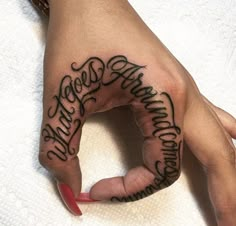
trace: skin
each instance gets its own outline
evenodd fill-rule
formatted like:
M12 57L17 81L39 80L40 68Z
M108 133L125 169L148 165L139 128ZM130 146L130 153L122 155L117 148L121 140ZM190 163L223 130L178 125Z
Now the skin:
M169 51L144 23L127 1L123 0L72 0L68 1L58 0L50 0L50 15L44 66L44 107L39 158L41 164L51 172L59 183L64 183L72 189L74 196L78 197L81 191L81 174L78 156L79 144L83 125L88 117L94 113L108 110L118 106L129 105L133 111L138 125L144 137L143 150L143 165L130 170L125 176L104 179L96 183L90 190L90 197L95 200L134 201L147 196L174 183L180 175L182 153L184 141L198 159L204 168L207 176L209 193L219 226L234 226L236 210L236 185L235 148L230 137L236 137L235 119L227 113L216 107L201 95L190 74ZM148 93L149 106L140 92L132 90L133 86L125 87L131 81ZM154 101L154 113L150 109L150 101ZM67 202L67 207L71 210L70 206ZM82 72L86 73L85 77Z

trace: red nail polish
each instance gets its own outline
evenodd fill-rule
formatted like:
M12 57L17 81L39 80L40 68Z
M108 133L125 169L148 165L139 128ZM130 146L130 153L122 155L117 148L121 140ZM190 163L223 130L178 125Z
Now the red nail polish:
M76 201L81 202L96 202L100 200L95 200L90 198L90 194L88 193L80 193L80 194L76 199Z
M68 185L60 183L57 183L57 186L60 194L65 204L71 212L73 214L77 216L79 215L79 216L83 214L76 203L75 197L72 190L71 189Z

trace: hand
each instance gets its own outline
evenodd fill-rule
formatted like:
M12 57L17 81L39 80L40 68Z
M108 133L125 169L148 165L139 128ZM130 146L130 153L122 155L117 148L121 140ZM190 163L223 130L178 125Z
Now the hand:
M209 192L215 210L219 225L224 226L233 226L236 212L236 186L235 149L227 130L235 138L236 132L231 125L235 126L235 119L220 110L215 109L222 119L225 129L210 104L202 97L190 75L161 42L148 28L134 11L127 1L123 0L116 1L112 0L94 1L78 0L62 1L50 0L50 16L45 56L44 107L40 153L39 160L56 178L61 195L71 212L77 215L81 214L75 202L76 198L81 197L81 172L77 155L83 125L88 117L95 112L105 111L118 106L129 105L133 111L138 125L144 137L143 152L143 165L129 171L125 176L101 180L90 189L90 198L96 200L133 201L141 199L174 183L180 175L183 139L204 167L207 173Z

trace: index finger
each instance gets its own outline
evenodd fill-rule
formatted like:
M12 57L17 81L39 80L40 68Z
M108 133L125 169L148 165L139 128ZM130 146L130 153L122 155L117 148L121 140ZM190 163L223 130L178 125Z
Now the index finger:
M185 93L182 86L177 83L173 78L169 78L168 82L165 86L159 87L157 92L148 82L144 76L146 69L128 61L124 62L128 59L117 59L117 62L113 62L116 74L119 78L121 86L132 99L131 104L138 124L145 139L143 147L143 155L144 163L143 165L132 169L124 176L106 179L97 182L90 190L90 194L93 199L102 200L132 201L138 200L154 193L170 185L176 181L180 174L182 151L182 144L183 136L181 131L185 100Z

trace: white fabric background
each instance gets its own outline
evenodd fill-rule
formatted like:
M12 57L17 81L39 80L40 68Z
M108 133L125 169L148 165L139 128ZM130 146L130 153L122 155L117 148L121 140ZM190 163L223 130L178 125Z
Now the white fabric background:
M101 203L80 205L83 212L83 217L75 217L66 211L55 191L55 187L49 174L39 164L37 159L39 134L41 118L42 78L42 65L45 42L46 26L47 22L38 15L27 0L0 0L0 7L0 226L70 226L78 225L89 226L116 226L120 225L135 226L199 226L216 226L208 198L205 180L201 169L191 154L185 153L183 173L179 181L169 188L139 202L126 204L119 204ZM236 0L145 0L131 0L132 4L151 28L186 67L194 77L202 92L213 102L235 115L236 111L235 85L236 81ZM83 173L83 191L88 191L92 184L101 178L124 174L128 168L140 162L141 137L134 123L131 119L131 114L125 109L95 116L89 120L84 127L81 145L80 156Z

